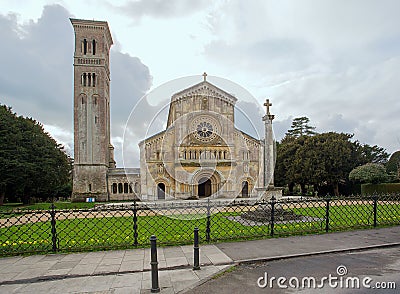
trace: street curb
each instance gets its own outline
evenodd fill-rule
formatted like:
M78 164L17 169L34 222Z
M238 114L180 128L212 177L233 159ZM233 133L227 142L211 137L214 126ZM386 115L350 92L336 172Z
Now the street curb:
M214 279L215 276L222 274L227 271L233 267L237 266L239 264L234 263L231 263L227 264L222 264L220 265L225 265L228 267L224 269L222 269L211 275L210 276L200 280L189 287L186 288L176 293L184 293L190 290L194 290L197 287L213 279ZM218 266L217 264L216 266Z
M338 249L319 251L304 253L276 256L257 258L237 260L234 260L235 264L239 265L243 264L247 264L261 262L265 262L270 261L287 259L303 257L314 256L326 254L341 253L361 251L365 251L374 249L385 248L389 248L393 247L400 246L400 242L396 242L394 243L388 243L373 245L357 247Z

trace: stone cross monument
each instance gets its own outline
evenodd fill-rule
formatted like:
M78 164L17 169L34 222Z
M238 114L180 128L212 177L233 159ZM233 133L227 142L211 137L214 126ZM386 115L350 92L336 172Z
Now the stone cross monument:
M261 119L264 121L265 127L264 151L264 162L263 166L264 170L264 188L273 187L274 185L273 172L274 174L275 153L275 149L273 135L272 122L275 116L270 113L270 108L273 104L267 99L263 106L266 106L266 115Z

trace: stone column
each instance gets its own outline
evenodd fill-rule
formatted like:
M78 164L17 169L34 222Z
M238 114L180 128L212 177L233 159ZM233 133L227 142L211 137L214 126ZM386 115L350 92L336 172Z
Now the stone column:
M269 113L269 107L273 105L269 102L268 98L264 104L267 108L267 114L261 119L264 121L265 127L264 151L264 160L263 165L264 177L264 181L263 185L265 188L274 186L274 180L273 173L274 175L275 154L274 137L273 135L272 122L275 116Z

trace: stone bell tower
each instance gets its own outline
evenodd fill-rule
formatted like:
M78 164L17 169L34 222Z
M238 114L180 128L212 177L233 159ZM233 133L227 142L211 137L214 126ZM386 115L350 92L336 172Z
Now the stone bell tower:
M85 197L95 197L97 201L103 201L108 199L107 176L109 168L115 168L115 163L113 153L113 147L110 142L110 85L109 52L113 42L107 22L75 19L70 19L74 29L75 35L74 68L74 157L72 201L85 201Z

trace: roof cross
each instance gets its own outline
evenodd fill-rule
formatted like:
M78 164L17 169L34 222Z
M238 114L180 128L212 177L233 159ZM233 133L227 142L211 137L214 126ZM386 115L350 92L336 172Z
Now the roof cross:
M204 80L205 81L206 81L207 73L205 71L202 76L203 76Z

